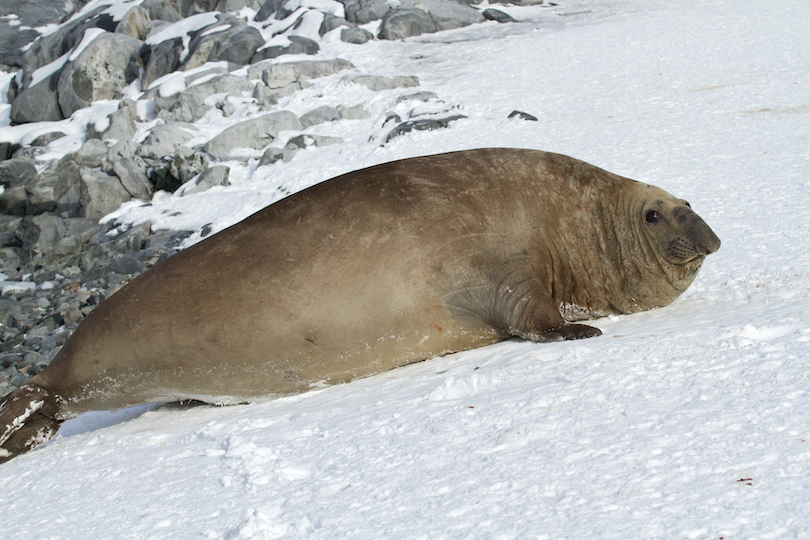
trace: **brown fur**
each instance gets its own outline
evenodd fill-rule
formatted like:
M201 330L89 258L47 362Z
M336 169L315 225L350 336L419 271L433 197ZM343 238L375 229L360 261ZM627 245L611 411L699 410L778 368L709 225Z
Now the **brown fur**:
M446 353L480 347L515 335L537 341L598 336L598 329L571 322L617 313L629 313L666 305L683 292L694 279L705 256L719 249L719 241L706 224L682 201L657 188L623 178L569 157L530 150L483 149L403 160L353 172L322 183L280 201L150 269L99 306L84 321L51 364L23 388L44 394L54 423L83 411L193 398L209 402L227 403L305 391L315 385L340 383ZM0 426L11 432L0 444L11 454L30 448L31 435L14 436L10 424L33 399L11 395L0 406ZM662 218L654 224L646 220L650 210Z

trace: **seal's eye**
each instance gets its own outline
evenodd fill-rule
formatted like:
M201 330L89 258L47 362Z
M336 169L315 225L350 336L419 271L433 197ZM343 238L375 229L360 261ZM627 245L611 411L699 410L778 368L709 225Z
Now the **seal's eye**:
M654 210L649 210L646 214L645 218L648 223L655 223L659 222L662 218L661 214L658 212Z
M690 208L691 208L691 206L689 202L688 201L684 201L684 205Z

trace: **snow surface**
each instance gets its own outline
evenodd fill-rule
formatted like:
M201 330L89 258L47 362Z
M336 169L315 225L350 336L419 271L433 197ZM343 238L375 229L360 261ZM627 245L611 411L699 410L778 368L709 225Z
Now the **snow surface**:
M436 92L441 102L395 104L402 91L372 92L332 75L279 104L299 115L322 105L363 103L372 118L314 126L307 133L342 137L346 143L299 152L291 162L264 167L232 161L231 185L186 197L158 196L150 207L131 203L118 212L118 219L175 228L225 227L289 193L344 172L397 158L484 146L517 146L560 152L661 187L688 199L724 242L719 252L709 257L694 285L671 306L650 312L595 321L605 335L584 341L537 345L517 340L424 362L369 378L284 399L227 408L175 406L89 414L67 423L49 444L0 466L0 537L19 539L151 538L554 539L765 539L810 537L810 306L810 255L808 251L810 184L810 3L790 0L562 0L559 7L501 7L522 22L515 24L488 23L397 42L343 43L331 32L318 57L346 57L364 74L420 76L420 90ZM380 147L385 111L414 109L468 115L445 130L410 133ZM197 123L201 141L238 120L213 112ZM506 118L515 108L539 117L537 122ZM22 138L20 128L3 127L2 139Z

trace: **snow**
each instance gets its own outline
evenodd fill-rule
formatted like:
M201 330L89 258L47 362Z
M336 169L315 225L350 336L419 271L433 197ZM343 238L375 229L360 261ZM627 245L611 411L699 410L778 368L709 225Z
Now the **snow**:
M420 76L421 87L374 93L332 75L282 101L279 107L301 114L322 105L364 105L372 118L313 126L307 133L343 137L343 144L300 151L291 162L264 167L232 161L231 186L185 197L161 195L149 206L131 202L116 213L119 219L170 228L223 228L287 194L344 172L398 158L482 146L519 146L564 153L684 196L724 242L719 252L709 257L692 287L668 308L594 321L604 335L585 341L537 344L516 340L419 363L377 376L284 399L227 407L175 405L88 414L67 423L53 441L0 467L0 536L17 539L152 538L268 539L273 538L416 538L769 539L810 537L810 394L810 260L806 212L810 202L809 3L786 0L680 0L569 0L556 7L495 6L523 21L516 24L487 23L407 40L350 45L329 34L318 57L349 59L361 74ZM386 111L414 109L467 115L444 130L410 133L380 146ZM202 140L237 120L208 115L198 124ZM435 91L438 101L395 103L410 91ZM506 118L515 109L536 115L538 122ZM19 128L2 127L3 141L23 136Z

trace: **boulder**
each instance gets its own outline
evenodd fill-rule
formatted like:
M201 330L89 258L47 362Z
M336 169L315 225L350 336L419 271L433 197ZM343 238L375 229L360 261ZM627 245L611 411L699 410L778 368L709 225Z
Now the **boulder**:
M18 225L15 235L23 250L32 251L47 252L60 240L65 236L67 229L64 220L57 216L49 214L43 214L36 216L25 216Z
M142 76L142 87L147 90L154 81L167 74L179 70L181 63L181 56L183 52L182 39L178 37L179 38L169 39L152 46L146 45L141 46L138 52L139 60L144 67L144 72Z
M162 124L156 126L136 150L136 155L145 159L161 160L165 157L174 155L176 148L192 138L192 134L175 124Z
M422 10L427 13L432 20L436 23L438 30L446 30L458 28L478 23L482 23L486 20L482 14L477 9L464 5L452 0L402 0L401 4L401 8L413 8Z
M386 16L391 7L386 0L345 0L344 7L347 21L360 25L377 20L379 20Z
M341 30L340 37L341 41L353 44L363 44L374 38L372 33L362 28L356 27L348 27Z
M135 63L135 56L141 42L123 34L104 33L95 38L92 43L85 48L77 58L66 65L59 78L58 87L59 105L65 118L70 117L76 110L89 106L93 101L119 99L123 91L138 75L138 69Z
M185 146L181 146L177 148L172 161L170 171L171 175L176 178L183 184L184 184L207 169L209 165L209 159L205 153L193 150Z
M226 129L205 144L204 150L215 157L222 158L235 148L250 148L259 150L270 144L281 131L292 130L302 130L303 126L295 115L288 111L278 111L239 123Z
M379 27L378 34L379 39L393 40L402 39L427 33L433 33L438 32L439 28L435 21L424 11L420 9L410 8L397 8L389 11L383 19Z
M513 17L499 10L488 8L483 11L482 14L485 19L495 21L499 23L518 22Z
M21 90L11 103L10 118L13 124L20 124L32 122L58 121L64 118L58 101L57 86L61 70L31 86Z
M229 167L222 165L217 165L199 174L193 186L183 191L182 195L184 196L202 192L216 186L226 186L230 185L229 180Z
M148 11L143 6L134 6L128 11L118 23L115 30L116 33L120 33L139 40L144 40L144 36L149 25L152 21Z
M123 141L128 141L134 136L136 128L135 121L137 117L137 110L135 102L130 99L125 99L120 102L118 110L113 113L106 119L98 120L94 124L89 124L86 137L87 140L93 139Z
M251 66L248 70L248 79L255 79L260 78L269 89L279 89L291 84L335 74L341 71L355 67L351 62L338 58L327 60L299 61L282 63L264 62Z
M290 42L289 46L270 46L258 49L250 61L251 65L264 60L276 58L282 55L289 54L299 54L314 55L318 53L320 48L317 42L311 39L301 36L291 35L287 37Z
M307 128L317 124L335 121L341 119L340 112L337 108L329 106L323 106L306 113L300 117L300 121L304 128Z
M422 119L403 122L393 129L386 137L384 142L386 143L394 138L414 130L418 131L439 129L448 127L451 121L462 119L467 117L463 115L455 115L450 117L439 119Z
M0 185L3 189L0 195L0 214L21 216L26 214L27 195L25 185L36 177L37 172L34 160L26 158L19 158L0 162Z
M419 85L418 77L414 76L401 76L389 77L366 75L351 75L344 77L343 82L351 84L359 84L373 91L377 91L388 90L403 87L403 88L414 87Z
M253 92L253 86L246 78L225 74L217 76L206 82L194 85L183 91L169 109L173 120L185 122L195 122L204 116L207 111L215 105L214 103L207 104L205 99L214 94L219 94L227 92Z
M215 41L211 51L206 61L228 61L240 66L248 64L251 60L256 52L265 42L264 38L259 30L251 26L243 25L215 35Z
M292 138L288 142L285 147L286 150L291 150L304 149L313 146L317 147L343 143L343 139L337 137L333 137L317 135L304 134Z
M98 220L113 211L119 208L122 203L133 198L123 186L118 178L83 166L80 171L80 179L81 187L80 195L82 217Z
M120 181L121 184L131 197L146 201L150 201L153 191L152 186L149 181L146 172L147 166L145 162L137 156L121 158L113 164L113 171Z

